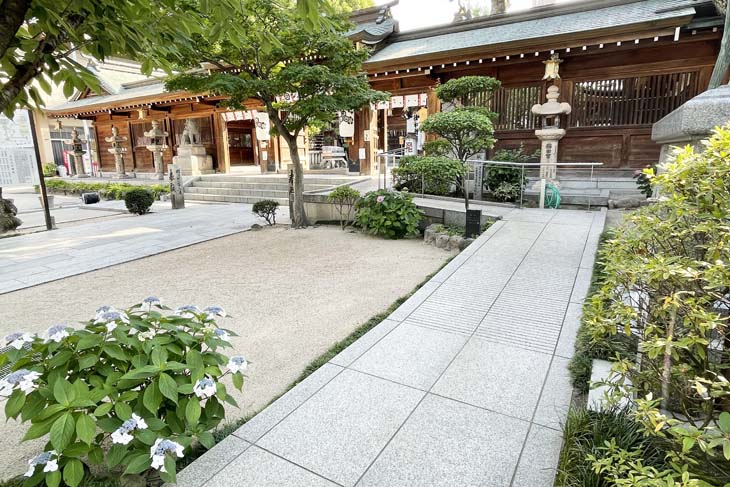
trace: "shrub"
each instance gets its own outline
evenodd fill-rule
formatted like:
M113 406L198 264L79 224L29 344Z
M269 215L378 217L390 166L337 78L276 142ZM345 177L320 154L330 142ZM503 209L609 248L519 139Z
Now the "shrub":
M120 200L124 198L125 194L129 191L140 187L140 185L134 185L127 183L116 182L114 183L89 183L68 181L61 179L52 179L45 182L47 189L50 193L77 194L94 191L99 192L100 196L106 199ZM158 199L160 195L169 193L169 186L162 184L154 184L142 186L152 193L154 199Z
M125 192L124 197L125 205L129 212L134 214L141 215L148 213L154 201L154 198L151 191L150 191L145 188L138 187Z
M54 163L44 163L42 166L42 170L44 178L48 178L53 177L57 175L57 165Z
M418 234L418 227L423 215L413 201L413 196L406 192L381 190L368 193L357 202L355 223L369 233L391 239L399 239L411 235Z
M398 166L393 169L393 180L395 188L399 190L407 190L414 193L424 193L436 195L448 195L454 193L458 178L463 177L465 167L463 163L457 160L446 157L434 156L406 156L401 159Z
M518 200L522 191L527 184L527 180L521 167L513 166L507 166L487 165L485 169L483 180L484 189L487 195L497 201L505 202ZM540 155L540 151L538 150L532 154L525 153L524 146L520 145L518 149L502 149L495 152L492 158L494 161L524 163L528 163L539 159Z
M659 203L641 209L629 216L614 238L607 242L602 257L605 267L605 282L587 306L585 324L593 342L598 343L620 336L625 340L640 342L641 361L623 356L614 367L614 398L632 397L636 405L635 418L643 427L646 434L667 441L673 477L680 477L684 468L692 480L698 478L721 485L730 481L730 383L727 376L730 359L730 326L728 320L730 299L730 183L730 125L716 130L701 153L690 147L677 152L674 161L666 165L666 171L652 178L662 197ZM621 471L622 478L628 478L635 472Z
M636 171L633 177L636 181L637 188L648 198L653 195L653 191L652 178L655 172L654 168L651 166L647 166L643 171L639 170Z
M351 220L355 205L360 196L360 192L348 185L338 187L328 195L328 199L334 206L339 216L341 227L344 230Z
M268 225L274 225L276 222L276 213L279 203L273 200L262 200L254 203L252 210L258 216L265 219Z
M20 332L6 337L10 351L0 355L0 364L12 363L13 372L0 381L0 394L9 396L5 406L5 416L31 423L24 440L47 437L45 452L29 462L27 485L59 486L62 475L65 486L77 487L90 472L108 471L109 475L154 478L158 473L164 481L175 483L176 460L197 443L209 448L214 444L212 431L225 417L224 402L237 406L220 379L231 374L234 386L241 391L246 361L241 357L227 357L217 350L228 347L232 332L218 327L216 319L226 314L219 306L200 310L194 306L183 306L172 313L155 298L151 297L125 311L105 306L78 330L61 324L51 327L42 337Z

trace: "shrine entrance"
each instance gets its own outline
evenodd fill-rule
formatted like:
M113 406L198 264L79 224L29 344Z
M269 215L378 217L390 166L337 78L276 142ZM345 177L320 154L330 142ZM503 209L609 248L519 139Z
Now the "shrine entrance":
M257 164L255 148L256 142L255 135L254 120L239 120L237 121L231 121L227 122L228 141L228 147L230 162L231 166L252 166Z

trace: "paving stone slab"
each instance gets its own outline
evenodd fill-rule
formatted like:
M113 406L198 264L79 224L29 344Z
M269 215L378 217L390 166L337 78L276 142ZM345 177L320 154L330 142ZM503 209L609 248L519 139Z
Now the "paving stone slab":
M249 420L237 430L233 434L240 438L251 442L255 442L293 411L342 371L342 367L332 364L325 364L310 375L295 387L262 411Z
M357 485L364 487L403 487L420 486L439 487L492 485L497 486L509 485L529 424L525 422L437 396L428 395L414 412Z
M592 268L580 268L578 271L571 295L570 302L580 304L584 302L586 298L591 285L593 270Z
M380 340L398 326L399 322L389 319L385 319L375 327L330 360L330 363L342 366L347 367L364 353L376 344Z
M538 405L533 421L538 424L558 430L561 430L566 421L569 408L571 403L573 392L572 381L569 370L569 359L556 356L553 359Z
M583 304L575 303L570 303L565 314L560 336L555 352L556 355L565 358L571 358L574 354L576 339L578 331L580 327L582 316L582 310Z
M351 365L353 369L420 389L427 390L432 386L466 342L466 337L411 325L403 324L386 336Z
M395 310L392 314L388 316L388 319L398 322L402 321L407 318L410 313L411 313L439 287L440 283L431 280L418 289L410 298Z
M296 487L300 486L315 487L336 487L336 484L288 461L254 446L253 445L203 486L208 487L230 487L234 486L269 487Z
M422 398L425 392L351 370L345 370L256 443L261 447L338 483L344 486L353 486Z
M224 439L213 448L178 473L176 487L199 487L203 485L247 449L251 446L251 444L235 436L231 435Z
M537 404L542 386L550 364L550 356L545 354L496 343L473 337L466 345L433 388L433 393L524 420L530 420Z
M515 476L512 487L550 487L554 485L558 461L562 444L562 434L558 431L537 425L533 425L528 436Z

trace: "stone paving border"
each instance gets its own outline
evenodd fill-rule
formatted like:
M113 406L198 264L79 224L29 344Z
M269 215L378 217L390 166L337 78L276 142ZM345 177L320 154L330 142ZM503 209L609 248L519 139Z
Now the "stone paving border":
M227 205L194 205L184 209L102 221L62 228L48 232L39 232L0 240L0 295L44 283L161 253L248 230L255 223L261 223L251 211L251 204L231 204Z
M179 487L243 485L268 486L438 486L467 485L551 487L562 442L561 429L573 394L567 367L580 318L580 304L585 299L599 238L605 223L606 212L515 210L494 225L385 320L177 475Z

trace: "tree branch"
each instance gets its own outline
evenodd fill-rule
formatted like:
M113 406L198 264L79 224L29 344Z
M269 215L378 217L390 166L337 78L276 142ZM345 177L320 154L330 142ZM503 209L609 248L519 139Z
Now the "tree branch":
M31 5L31 0L2 0L0 3L0 11L2 14L0 17L0 58L4 57L8 49L12 43L18 31L23 24L27 12Z

